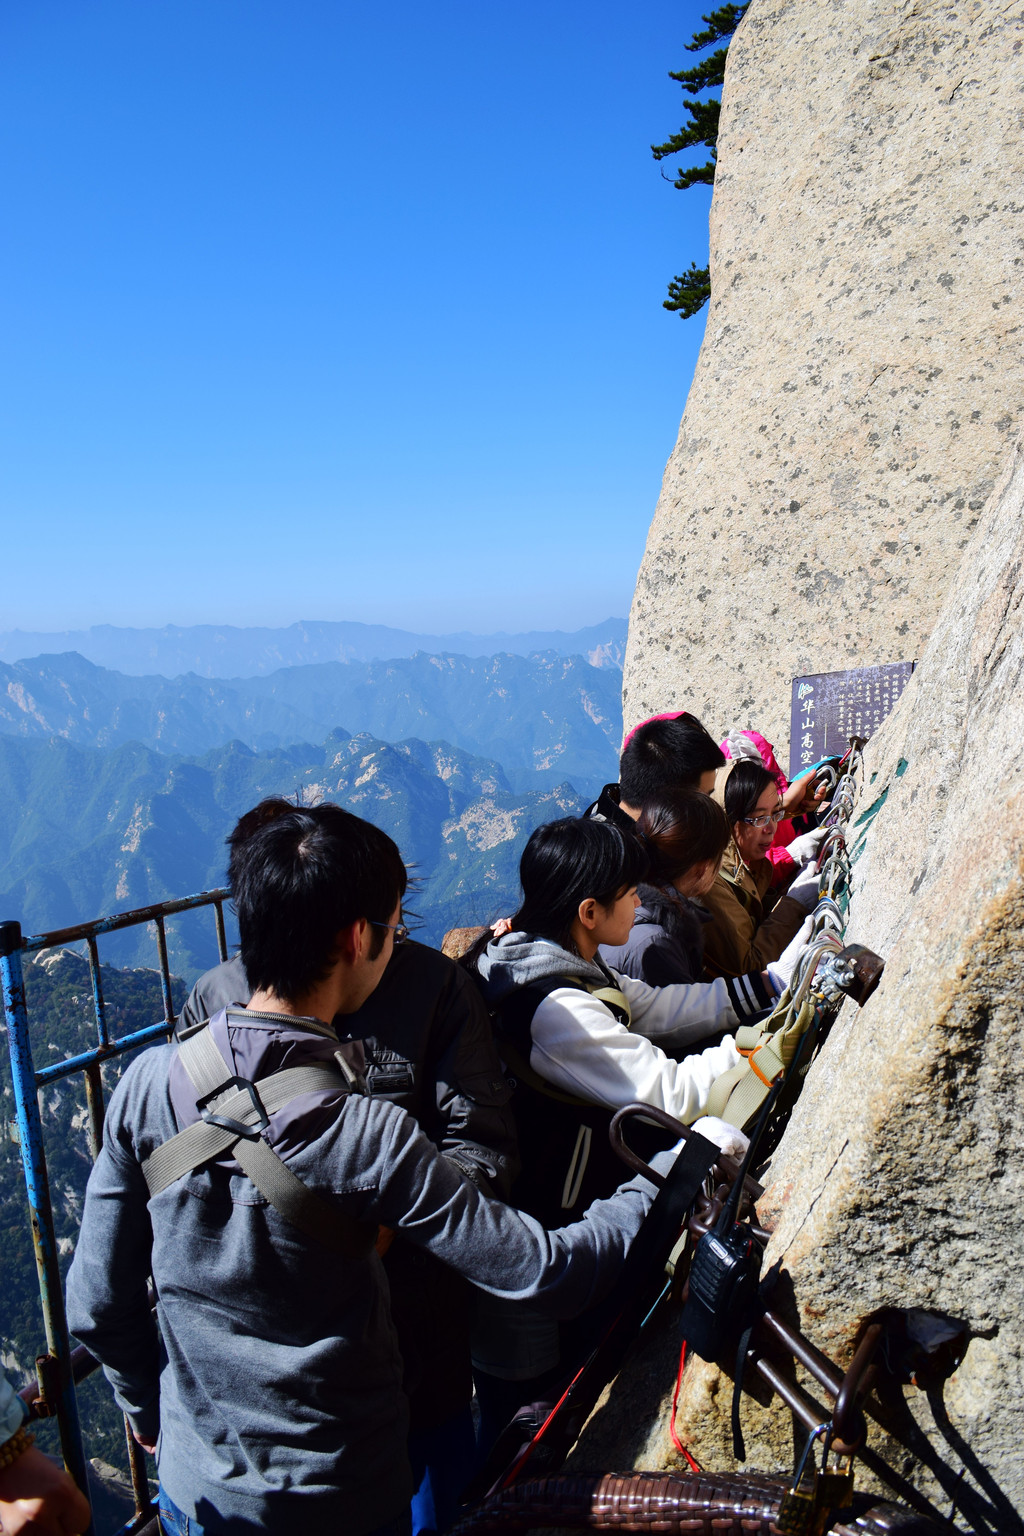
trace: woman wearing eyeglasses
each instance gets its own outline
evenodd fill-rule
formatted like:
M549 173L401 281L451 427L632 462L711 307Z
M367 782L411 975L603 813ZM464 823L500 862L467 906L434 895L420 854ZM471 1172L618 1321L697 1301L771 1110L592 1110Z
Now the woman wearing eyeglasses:
M773 867L766 857L785 812L774 775L761 764L744 759L727 763L716 784L715 798L724 805L732 836L713 884L701 900L712 916L704 931L704 971L709 978L738 976L761 970L780 957L800 929L817 900L816 837L812 834L789 845L789 853L797 866L795 876L784 895L772 890Z

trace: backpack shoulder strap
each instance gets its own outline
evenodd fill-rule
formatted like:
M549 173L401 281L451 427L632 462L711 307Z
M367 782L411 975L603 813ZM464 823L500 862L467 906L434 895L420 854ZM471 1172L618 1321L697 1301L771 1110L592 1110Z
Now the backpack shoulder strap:
M290 1068L253 1083L232 1075L206 1024L179 1041L179 1057L197 1092L201 1119L156 1148L142 1165L151 1196L216 1156L229 1151L258 1190L290 1223L343 1258L364 1258L375 1241L375 1229L358 1221L306 1186L262 1138L261 1131L269 1124L269 1116L301 1095L316 1092L353 1092L352 1076L323 1063Z
M519 1079L545 1096L578 1105L591 1102L557 1088L534 1071L529 1062L531 1043L530 1031L533 1017L542 1001L554 991L567 987L587 992L608 1007L618 1021L629 1028L630 1014L628 1001L620 990L612 985L595 985L577 977L551 975L517 988L502 1001L492 1015L502 1054L508 1066Z

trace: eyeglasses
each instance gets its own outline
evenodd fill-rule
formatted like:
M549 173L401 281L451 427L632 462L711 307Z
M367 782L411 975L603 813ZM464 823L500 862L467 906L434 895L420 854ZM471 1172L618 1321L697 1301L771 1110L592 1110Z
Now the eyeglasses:
M402 923L394 924L390 923L378 922L374 920L366 920L373 926L387 928L393 930L393 942L395 946L405 943L410 937L410 931L407 926Z
M744 822L759 830L766 828L770 824L777 824L786 817L784 810L780 807L773 812L759 814L755 816L741 818Z

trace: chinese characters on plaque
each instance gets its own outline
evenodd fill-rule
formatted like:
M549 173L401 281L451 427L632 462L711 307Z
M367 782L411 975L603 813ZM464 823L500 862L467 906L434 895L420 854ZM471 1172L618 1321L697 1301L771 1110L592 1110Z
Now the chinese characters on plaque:
M915 665L912 661L813 675L794 679L792 685L790 768L791 780L809 766L828 756L842 756L848 749L850 736L870 738L889 714L906 686Z

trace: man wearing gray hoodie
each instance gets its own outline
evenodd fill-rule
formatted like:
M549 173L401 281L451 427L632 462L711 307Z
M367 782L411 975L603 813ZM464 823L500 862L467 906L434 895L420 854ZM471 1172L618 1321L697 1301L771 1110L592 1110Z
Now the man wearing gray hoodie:
M396 1229L494 1295L522 1297L555 1317L571 1317L607 1293L654 1194L646 1180L635 1180L557 1233L487 1197L443 1158L404 1111L351 1089L352 1071L274 1111L260 1099L260 1084L297 1066L330 1071L341 1049L330 1020L358 1009L372 993L404 928L400 920L406 873L395 845L379 830L331 804L278 817L245 843L235 883L242 957L253 992L247 1008L221 1010L204 1035L224 1063L225 1086L214 1095L198 1094L178 1046L148 1050L129 1068L110 1101L102 1151L87 1190L82 1229L67 1288L70 1327L100 1359L141 1444L157 1451L163 1528L196 1536L329 1536L403 1532L411 1489L400 1363L373 1236L378 1223ZM160 1187L151 1160L171 1139L204 1121L229 1128L243 1123L213 1114L229 1091L254 1106L231 1146ZM243 1171L255 1137L299 1180L323 1217L323 1242L265 1198ZM348 1257L326 1240L342 1221L355 1236ZM151 1273L157 1297L155 1317L146 1292Z

